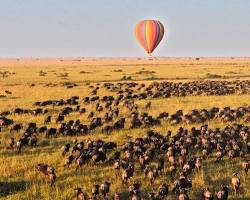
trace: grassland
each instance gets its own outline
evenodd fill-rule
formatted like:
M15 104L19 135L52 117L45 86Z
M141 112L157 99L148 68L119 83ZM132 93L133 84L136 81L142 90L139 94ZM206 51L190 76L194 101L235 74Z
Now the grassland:
M176 59L172 58L168 59L161 58L156 60L123 58L123 59L35 59L0 60L0 112L13 109L17 107L32 108L35 101L41 101L51 99L64 99L76 95L83 97L89 94L90 90L87 84L100 83L107 81L114 82L124 80L127 76L130 80L143 82L147 84L154 81L168 80L182 82L193 80L233 80L237 79L242 80L250 80L250 59L245 58L239 59L207 59L203 58L199 60L193 59ZM112 183L110 197L117 191L122 192L122 199L128 199L126 191L128 187L121 183L120 179L116 177L111 167L106 164L84 166L81 172L75 172L75 167L64 170L60 148L64 144L72 141L74 137L60 137L49 139L39 135L37 148L25 148L21 154L6 148L7 139L12 135L7 128L3 128L0 138L0 199L54 199L75 199L74 188L81 187L89 193L93 184L108 180ZM156 115L164 110L171 113L179 109L186 111L196 108L209 108L213 106L223 107L227 106L236 107L249 105L250 95L234 95L223 96L192 96L153 100L150 114ZM221 184L229 184L232 173L240 169L238 158L232 161L226 160L219 164L215 164L210 160L205 161L201 172L193 176L193 188L190 192L191 199L198 199L197 195L202 187L212 185L213 191L218 191ZM100 138L106 141L114 141L121 145L127 141L143 135L146 129L135 129L113 132L105 135L98 130L86 136L80 136L77 140L96 139ZM56 168L58 179L55 187L51 187L43 182L35 169L35 165L42 162L47 163ZM236 196L230 193L230 199L250 199L250 178L242 173L241 175L242 183L240 194ZM144 182L142 189L153 191L163 182L171 184L173 180L166 174L158 178L153 188L146 183L145 177L137 173L133 180ZM33 121L40 125L44 123L44 116L36 116L28 115L10 115L15 122L27 123L27 121ZM172 126L167 123L152 128L164 134L168 130L176 130L179 126ZM210 127L223 127L227 124L216 119L208 122ZM87 121L86 116L71 115L66 119L74 119L79 118L83 121ZM49 106L49 114L55 116L58 112ZM78 86L71 88L67 88L68 83L74 83ZM15 133L13 137L18 138L23 133ZM149 100L138 101L139 106ZM13 94L5 94L4 90L9 90ZM101 95L107 94L107 91L101 90ZM177 199L172 194L169 199ZM57 126L53 120L51 126ZM189 129L192 125L184 125Z

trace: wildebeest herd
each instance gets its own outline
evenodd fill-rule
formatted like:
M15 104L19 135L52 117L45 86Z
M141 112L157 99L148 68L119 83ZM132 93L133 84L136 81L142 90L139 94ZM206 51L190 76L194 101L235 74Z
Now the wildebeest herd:
M193 186L193 179L207 164L215 166L225 163L240 162L241 169L235 169L230 176L230 181L221 184L221 188L216 188L212 185L196 190L194 199L210 200L214 199L227 200L230 194L235 198L242 192L242 182L249 178L248 172L250 165L249 157L250 149L250 127L246 125L250 120L250 104L234 108L229 106L198 109L193 109L187 112L180 109L170 114L166 109L156 115L151 113L154 99L188 96L246 94L250 94L250 81L238 81L197 81L180 83L170 82L155 82L148 84L135 82L103 83L88 85L90 91L88 96L81 97L75 96L65 99L35 102L32 109L19 107L12 110L6 110L1 113L0 122L0 128L8 130L12 135L4 146L17 154L22 154L25 150L39 146L39 139L44 138L50 140L65 136L71 136L72 140L62 145L57 151L61 151L62 166L64 170L74 169L78 174L87 166L94 166L98 167L107 166L112 170L113 175L119 179L126 189L125 193L118 190L111 194L112 181L106 180L93 184L92 191L85 191L79 187L75 187L75 195L77 200L104 199L125 199L138 200L143 199L158 200L171 199L188 200ZM133 129L143 129L144 135L130 139L122 145L112 140L93 139L79 140L78 136L86 136L100 133L107 135L117 132L128 131ZM37 163L34 167L39 175L49 183L51 187L56 187L57 181L60 177L55 167L45 163ZM44 118L43 123L39 124L33 121L22 123L13 121L11 116L21 116L28 115ZM161 132L154 130L155 126L178 126L177 131L171 131ZM211 127L207 124L212 120L216 120L225 123L225 127ZM157 182L162 176L170 180L171 184ZM145 177L144 182L133 179L141 174ZM149 190L144 189L145 184L155 189ZM102 88L108 95L98 94ZM15 136L17 132L21 133L20 137ZM155 188L156 182L159 187Z

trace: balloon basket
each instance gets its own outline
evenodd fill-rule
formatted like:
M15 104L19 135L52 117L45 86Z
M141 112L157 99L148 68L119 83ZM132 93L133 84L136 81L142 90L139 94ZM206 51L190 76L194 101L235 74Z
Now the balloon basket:
M153 56L152 54L148 54L148 60L157 60L157 57Z

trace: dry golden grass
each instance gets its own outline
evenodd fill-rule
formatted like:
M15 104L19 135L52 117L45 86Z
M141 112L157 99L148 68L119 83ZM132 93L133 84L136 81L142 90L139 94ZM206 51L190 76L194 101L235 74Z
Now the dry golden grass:
M18 107L32 108L34 102L51 99L64 99L77 94L81 98L89 94L89 90L86 83L110 81L119 81L124 76L131 76L133 80L147 83L160 80L183 81L205 79L221 79L225 80L244 79L250 79L250 59L202 59L198 61L194 59L166 59L162 58L155 60L122 58L124 59L68 59L0 60L0 95L6 95L0 99L0 112ZM7 140L11 135L8 129L3 129L0 138L0 199L58 199L75 199L74 188L81 187L90 194L91 185L108 180L112 182L110 196L116 191L121 192L123 199L127 199L127 189L115 175L111 167L105 164L84 166L81 172L75 172L75 165L64 171L60 147L67 142L72 142L73 137L61 137L49 139L39 135L38 148L27 148L20 154L5 148ZM204 96L172 97L168 99L161 99L153 100L150 114L155 115L163 111L171 113L179 109L186 111L196 108L209 108L213 106L223 107L228 106L235 107L249 105L250 95L230 95L226 96ZM199 199L198 194L202 187L212 185L213 191L217 191L222 183L229 184L232 172L239 169L239 159L232 161L227 161L215 165L211 160L205 161L204 166L201 172L193 176L193 189L189 192L192 199ZM145 129L117 131L110 134L104 134L97 130L90 135L78 137L79 141L89 138L96 139L100 138L106 141L114 141L121 145L128 140L141 136L145 133ZM35 165L41 162L48 163L56 168L58 179L55 187L53 188L43 182L35 169ZM230 195L230 199L250 199L250 192L249 188L250 182L249 177L241 173L242 188L238 196ZM40 125L44 124L44 116L19 115L21 116L11 116L15 122L24 122L34 121ZM143 190L155 190L163 181L172 184L173 180L165 174L157 179L155 186L151 188L147 183L143 184ZM152 128L160 131L164 134L168 130L175 130L180 126L172 126L166 122L160 126ZM227 124L217 120L213 120L207 123L212 127L223 127ZM62 85L66 82L76 83L78 86L69 89ZM145 177L137 173L133 180L145 181ZM71 115L66 119L79 118L84 121L87 117L76 115ZM11 91L11 95L4 94L5 89ZM18 138L22 133L15 133L13 137ZM56 115L50 106L50 114ZM6 71L11 72L6 76L2 73ZM40 76L41 72L46 72L46 76ZM138 105L143 105L145 101L139 101ZM101 94L106 94L105 90L101 90ZM168 199L177 199L173 195ZM53 86L46 87L46 83ZM56 126L54 121L51 126ZM191 124L185 127L191 128ZM124 111L124 115L129 114Z

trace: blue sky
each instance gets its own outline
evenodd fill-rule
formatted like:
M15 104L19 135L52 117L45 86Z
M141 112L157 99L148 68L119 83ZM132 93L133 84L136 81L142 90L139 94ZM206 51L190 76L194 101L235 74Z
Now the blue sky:
M163 22L166 29L166 33L161 43L154 53L155 56L250 56L250 0L71 0L0 0L0 57L102 57L145 56L144 50L140 47L135 38L134 33L134 27L137 22L142 19L157 19Z

